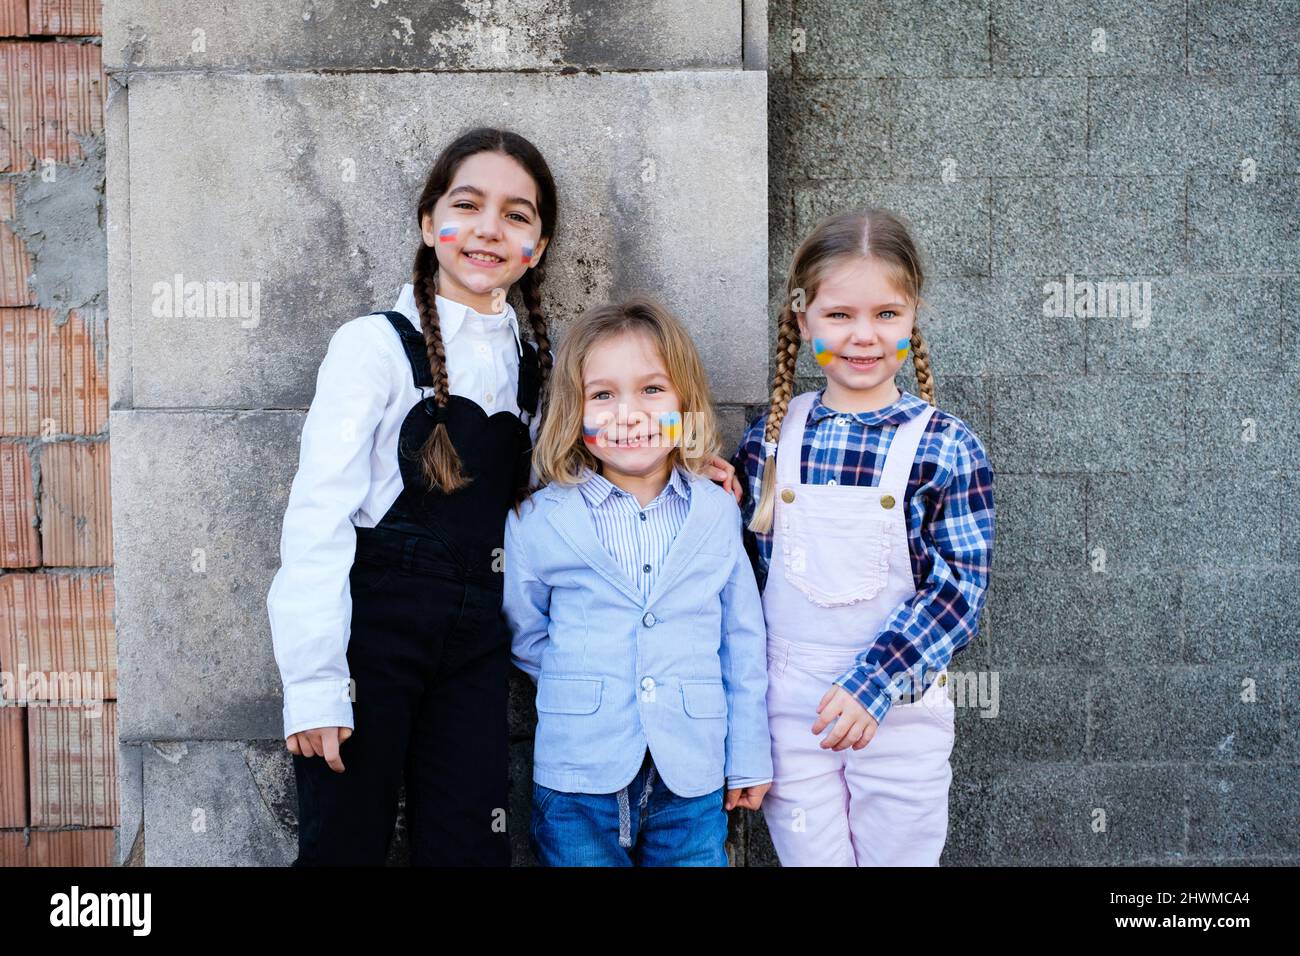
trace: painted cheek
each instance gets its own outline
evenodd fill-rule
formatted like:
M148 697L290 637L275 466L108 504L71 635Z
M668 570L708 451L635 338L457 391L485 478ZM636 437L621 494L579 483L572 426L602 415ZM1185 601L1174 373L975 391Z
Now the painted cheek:
M531 264L534 249L534 245L530 243L524 243L521 250L521 260L523 265L527 265Z
M812 341L812 350L815 359L820 366L825 367L829 365L834 357L827 344L822 338L814 338Z
M905 359L910 349L910 338L900 338L896 345L896 360L900 362Z
M670 443L675 443L680 439L682 428L682 416L678 410L660 413L659 419L661 435Z
M438 240L440 244L453 243L457 240L459 229L459 222L445 222L439 227L438 236Z

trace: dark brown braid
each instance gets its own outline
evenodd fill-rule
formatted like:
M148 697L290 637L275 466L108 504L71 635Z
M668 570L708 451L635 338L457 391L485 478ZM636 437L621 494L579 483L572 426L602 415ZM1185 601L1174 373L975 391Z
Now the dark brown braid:
M540 369L540 379L536 416L542 416L545 410L546 386L550 379L553 364L547 322L542 307L540 288L545 278L544 265L540 263L524 272L518 283L527 313L533 342L537 350ZM522 503L535 489L530 485L531 469L520 462L517 473L513 507L517 514Z
M553 362L550 352L551 347L547 321L542 309L541 288L545 278L545 265L540 263L525 272L518 282L528 317L533 342L537 349L541 370L541 385L544 396L546 384L549 380Z
M413 288L433 381L434 398L440 409L445 409L450 396L444 344L440 328L440 316L436 306L437 284L437 260L434 248L422 244L417 252L413 272ZM464 474L461 460L442 421L438 421L429 440L421 450L421 467L428 486L447 494L468 486L472 479Z

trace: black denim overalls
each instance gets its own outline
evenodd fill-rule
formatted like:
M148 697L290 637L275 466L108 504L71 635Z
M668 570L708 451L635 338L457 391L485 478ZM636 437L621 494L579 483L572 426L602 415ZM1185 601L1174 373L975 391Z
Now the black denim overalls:
M336 774L320 757L293 756L299 799L299 854L293 865L384 865L394 828L400 787L406 783L405 807L411 865L510 865L505 823L507 796L507 682L510 635L501 607L503 526L517 487L527 481L532 466L529 422L538 409L540 377L536 349L524 342L516 397L523 418L505 410L489 415L474 401L454 394L441 410L431 396L416 403L403 421L397 450L404 488L375 528L356 528L357 548L350 576L352 615L347 657L354 686L354 733L339 749L346 771ZM438 420L443 421L471 484L451 495L429 490L420 469L420 451ZM417 387L433 385L423 337L401 312L384 312L403 345Z

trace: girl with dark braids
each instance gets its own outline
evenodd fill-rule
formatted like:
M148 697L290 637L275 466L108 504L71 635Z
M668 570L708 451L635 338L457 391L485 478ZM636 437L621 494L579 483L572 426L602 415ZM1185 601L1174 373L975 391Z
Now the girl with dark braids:
M935 407L935 385L926 342L917 319L923 284L921 259L905 224L884 209L859 209L831 217L816 226L795 252L777 332L774 384L768 409L751 425L734 460L746 492L742 505L751 556L762 592L768 646L768 715L775 777L761 808L783 866L937 865L946 839L955 707L947 668L951 658L975 636L989 581L993 539L993 476L984 447L964 421ZM796 359L804 341L827 379L823 388L795 395ZM910 354L920 397L895 386L895 374Z
M387 859L402 785L412 865L507 865L507 698L510 634L502 613L502 545L506 513L526 496L542 397L553 359L541 295L545 254L557 226L557 189L545 160L532 143L510 131L482 128L461 135L436 158L415 210L421 234L411 277L392 310L345 322L332 337L306 420L281 541L282 565L267 597L274 647L284 686L284 734L293 758L300 812L298 865L382 865ZM506 294L516 287L527 314L528 342Z

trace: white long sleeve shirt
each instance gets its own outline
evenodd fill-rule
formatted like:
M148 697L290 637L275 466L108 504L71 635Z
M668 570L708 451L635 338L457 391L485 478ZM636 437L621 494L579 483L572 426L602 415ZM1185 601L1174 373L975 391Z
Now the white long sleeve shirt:
M352 612L349 577L356 549L355 527L375 527L404 488L396 449L405 415L434 389L416 387L404 350L389 321L381 315L366 315L344 323L333 335L318 373L315 394L303 425L298 470L291 487L280 543L281 564L267 596L274 655L282 677L285 739L300 730L330 726L354 728L346 657ZM516 395L521 346L517 316L508 302L503 312L487 316L448 298L436 296L445 348L450 392L477 402L489 415L504 410L519 414ZM421 327L411 284L405 284L393 309L404 314L417 331ZM534 414L530 426L535 438L538 418Z

